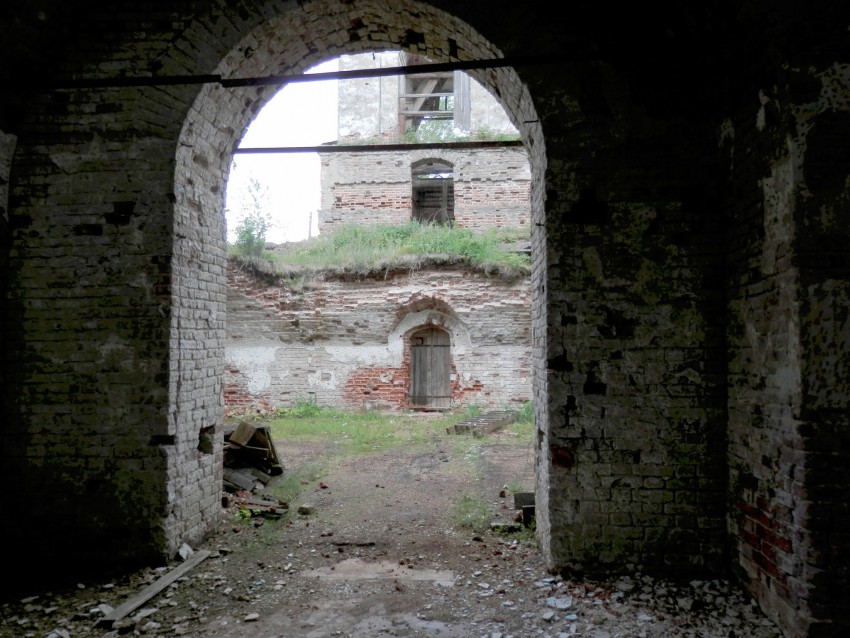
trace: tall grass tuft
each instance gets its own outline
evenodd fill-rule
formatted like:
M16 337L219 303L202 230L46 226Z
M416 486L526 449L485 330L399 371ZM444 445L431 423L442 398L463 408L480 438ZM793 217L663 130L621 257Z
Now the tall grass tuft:
M438 260L464 262L469 265L495 271L502 269L518 274L526 274L530 267L530 260L527 254L512 251L507 245L511 242L527 238L528 232L523 229L491 229L481 232L449 226L412 221L400 226L379 225L375 226L346 225L336 229L332 233L287 246L286 251L272 254L273 261L279 266L305 268L317 271L344 268L364 272L395 267L414 268L428 260Z
M457 498L453 503L452 518L455 524L461 527L469 528L476 532L483 532L488 529L492 518L492 513L489 504L481 498L470 494L466 494Z

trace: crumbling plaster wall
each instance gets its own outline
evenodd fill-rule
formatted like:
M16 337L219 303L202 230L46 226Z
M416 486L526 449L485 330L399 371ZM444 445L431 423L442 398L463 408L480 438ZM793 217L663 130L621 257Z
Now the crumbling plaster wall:
M314 400L318 405L354 409L406 409L410 377L409 335L417 329L431 325L444 328L451 335L452 406L476 405L488 409L516 409L531 398L531 373L530 294L527 277L509 283L471 272L444 270L403 273L352 280L316 280L306 290L295 292L278 283L271 285L231 265L229 280L227 345L226 352L226 405L235 411L289 407L299 400Z
M399 77L384 77L343 80L338 83L338 130L340 142L386 136L391 138L398 133ZM517 134L517 129L506 115L503 107L477 80L470 78L470 117L471 131L484 131L502 134ZM399 53L396 50L340 56L339 71L360 70L370 68L396 67L401 65Z
M821 622L817 619L842 617L835 602L847 598L850 570L847 554L849 504L823 507L847 480L840 475L848 465L850 324L847 305L850 280L845 251L850 237L847 197L850 162L844 141L850 133L849 66L834 65L815 70L804 80L800 70L790 69L777 86L752 94L748 110L726 124L722 140L731 162L738 157L757 158L749 168L761 176L757 183L740 180L736 185L740 194L730 235L729 345L730 530L741 576L766 610L793 636L836 635L850 626L847 620Z

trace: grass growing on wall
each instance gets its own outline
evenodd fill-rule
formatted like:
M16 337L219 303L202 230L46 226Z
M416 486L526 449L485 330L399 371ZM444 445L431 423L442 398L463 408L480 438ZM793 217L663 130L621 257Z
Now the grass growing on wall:
M439 264L473 267L487 272L509 276L522 276L530 273L530 258L528 254L511 250L511 243L529 238L527 229L492 229L481 232L444 225L426 224L413 221L404 225L396 226L385 225L365 226L354 225L342 226L330 233L302 242L288 244L272 252L266 251L263 256L272 263L278 274L289 276L303 276L305 272L340 272L354 274L366 274L399 268L413 270Z

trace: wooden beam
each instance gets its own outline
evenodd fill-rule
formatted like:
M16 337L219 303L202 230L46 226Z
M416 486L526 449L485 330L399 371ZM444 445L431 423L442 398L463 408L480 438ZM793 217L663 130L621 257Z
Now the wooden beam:
M28 88L57 89L114 88L120 87L143 86L192 85L216 83L226 88L254 86L281 86L292 83L408 75L416 75L446 71L559 64L584 60L591 60L596 58L583 55L533 55L505 58L461 61L393 67L387 67L324 73L309 73L290 75L276 75L259 77L227 78L217 75L155 76L82 78L80 79L53 79L46 81L30 79L21 79L18 83Z
M147 587L141 592L134 596L98 621L99 626L111 627L117 621L123 618L152 598L207 558L212 553L207 550L202 550L195 553L185 561Z
M234 150L234 154L255 154L294 153L305 152L309 153L370 152L390 152L429 149L476 149L483 148L516 147L522 146L522 140L507 140L503 141L485 141L391 144L334 145L307 146L289 147L258 147L238 148Z

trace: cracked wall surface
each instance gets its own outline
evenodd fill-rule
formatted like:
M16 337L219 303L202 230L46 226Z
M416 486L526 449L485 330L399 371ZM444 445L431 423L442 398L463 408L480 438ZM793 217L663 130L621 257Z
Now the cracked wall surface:
M284 283L272 286L231 266L229 281L225 401L229 409L289 407L299 401L313 401L322 406L355 409L407 409L410 386L410 334L425 326L440 326L451 335L451 392L453 408L473 405L489 409L517 409L531 399L531 298L527 276L509 281L461 270L427 270L351 280L318 279L299 292L288 289Z

